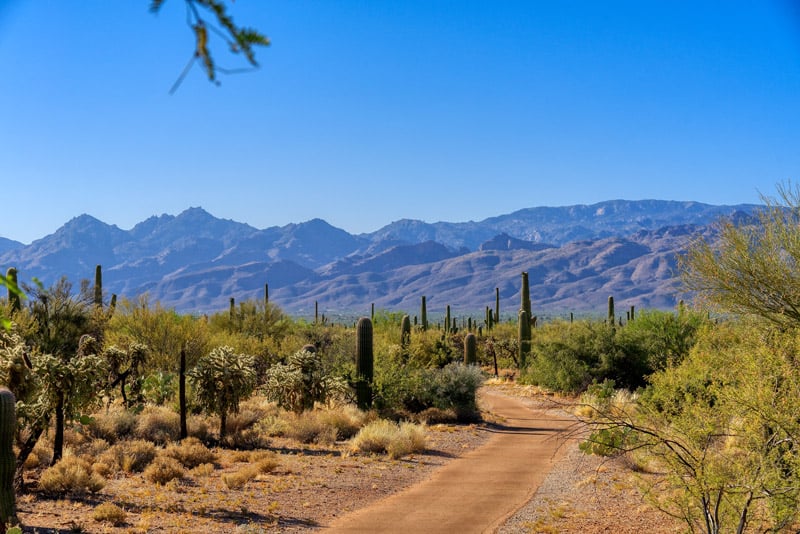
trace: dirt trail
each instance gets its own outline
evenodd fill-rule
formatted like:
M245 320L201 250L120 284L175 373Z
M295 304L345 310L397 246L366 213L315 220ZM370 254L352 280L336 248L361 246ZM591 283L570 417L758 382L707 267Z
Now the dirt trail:
M494 434L487 443L435 472L431 478L363 509L339 518L325 530L334 533L452 533L493 532L510 515L529 500L563 449L561 435L574 421L554 411L529 407L520 400L485 388L481 393L482 408L501 419L501 423L488 430Z

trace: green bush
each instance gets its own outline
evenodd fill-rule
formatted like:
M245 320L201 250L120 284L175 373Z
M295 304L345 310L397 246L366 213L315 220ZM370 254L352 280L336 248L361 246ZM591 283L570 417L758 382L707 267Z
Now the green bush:
M313 408L314 403L325 403L331 400L344 398L348 392L348 388L344 380L331 375L324 365L322 359L318 353L302 350L293 354L285 364L276 364L266 372L266 381L262 388L264 395L285 409L298 413Z

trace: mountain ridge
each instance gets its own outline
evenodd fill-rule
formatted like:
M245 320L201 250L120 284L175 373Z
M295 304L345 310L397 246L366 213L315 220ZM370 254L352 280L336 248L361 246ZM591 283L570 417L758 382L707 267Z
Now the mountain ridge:
M612 294L639 307L671 307L676 302L678 287L674 261L693 235L710 235L712 223L721 217L748 218L758 206L749 204L715 206L696 202L615 200L588 205L528 208L478 221L428 223L405 218L368 233L353 235L320 219L259 229L242 222L217 218L198 206L175 215L151 216L126 231L85 214L73 218L51 234L26 245L0 241L0 267L17 267L23 283L35 276L48 286L66 275L74 284L93 275L95 264L102 264L106 292L131 298L147 291L150 298L179 311L200 313L225 309L229 299L263 298L264 284L270 284L270 300L292 314L312 314L315 304L329 312L367 311L371 304L389 309L415 311L423 294L433 309L450 305L475 312L494 302L494 287L501 287L501 308L515 310L520 272L529 271L532 296L543 310L595 310Z

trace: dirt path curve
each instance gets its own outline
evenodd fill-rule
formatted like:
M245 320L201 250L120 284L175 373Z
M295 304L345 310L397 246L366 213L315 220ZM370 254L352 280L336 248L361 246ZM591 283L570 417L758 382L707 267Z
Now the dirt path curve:
M554 411L530 407L520 400L485 387L481 392L481 407L498 417L503 422L488 430L494 434L484 445L436 471L432 477L399 493L386 498L366 508L339 518L326 530L333 533L464 533L493 532L510 515L530 499L562 450L563 441L560 436L574 421Z

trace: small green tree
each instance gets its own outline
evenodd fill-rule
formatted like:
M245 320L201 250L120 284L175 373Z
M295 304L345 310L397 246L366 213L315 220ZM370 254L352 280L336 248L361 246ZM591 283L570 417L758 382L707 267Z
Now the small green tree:
M218 415L220 419L220 426L219 435L221 440L226 436L227 413L238 413L240 402L251 395L255 387L256 375L254 369L254 360L253 356L235 353L231 347L222 346L214 349L206 356L202 357L187 375L195 388L197 400L201 407L209 413Z

